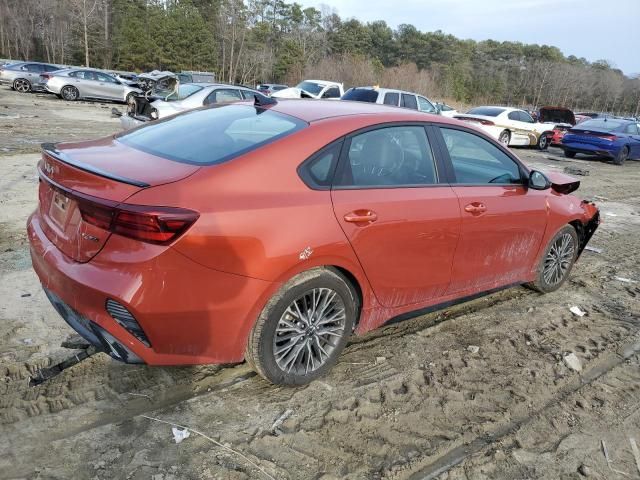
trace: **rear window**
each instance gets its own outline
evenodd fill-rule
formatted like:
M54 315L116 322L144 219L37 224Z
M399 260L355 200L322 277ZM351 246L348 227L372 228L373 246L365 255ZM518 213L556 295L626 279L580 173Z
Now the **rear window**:
M600 130L608 131L612 131L616 130L624 124L621 122L609 119L604 118L602 119L597 119L587 120L579 124L579 128L583 130L595 129Z
M224 105L217 107L195 110L123 133L116 137L119 141L129 146L154 155L180 162L201 165L209 165L221 163L283 137L303 128L307 125L302 120L275 112L245 105Z
M354 88L347 91L341 98L343 100L348 100L365 102L376 103L378 96L378 92L372 89L362 89Z
M478 107L472 109L467 112L467 114L481 115L486 116L490 116L494 117L499 115L505 111L505 109L494 107Z

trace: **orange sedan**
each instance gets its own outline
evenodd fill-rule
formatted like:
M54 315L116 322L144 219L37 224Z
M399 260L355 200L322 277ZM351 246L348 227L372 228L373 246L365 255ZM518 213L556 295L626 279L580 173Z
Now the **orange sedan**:
M388 322L511 285L527 284L545 293L561 286L599 223L596 205L570 195L580 182L564 175L548 176L523 165L513 153L466 123L405 109L354 102L284 100L265 104L258 101L197 109L108 138L87 142L45 145L39 166L39 206L27 221L33 265L52 304L73 329L118 360L156 365L250 362L259 374L275 384L304 384L324 373L335 363L350 335L369 331Z

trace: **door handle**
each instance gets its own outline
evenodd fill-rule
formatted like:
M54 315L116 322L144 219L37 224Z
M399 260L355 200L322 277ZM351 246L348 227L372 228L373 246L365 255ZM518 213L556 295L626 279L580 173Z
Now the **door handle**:
M360 209L355 211L348 213L344 215L344 221L352 223L370 223L375 222L378 218L376 213L370 210Z
M483 203L477 202L472 202L464 207L464 210L469 213L476 215L479 215L486 212L487 208L486 207Z

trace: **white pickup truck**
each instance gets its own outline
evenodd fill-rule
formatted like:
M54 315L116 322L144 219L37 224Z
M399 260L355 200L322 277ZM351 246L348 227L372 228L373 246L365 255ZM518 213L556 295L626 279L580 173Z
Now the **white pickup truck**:
M325 99L333 99L338 100L344 93L343 85L344 84L330 81L318 80L304 80L294 87L287 88L273 93L271 96L277 98L296 98Z

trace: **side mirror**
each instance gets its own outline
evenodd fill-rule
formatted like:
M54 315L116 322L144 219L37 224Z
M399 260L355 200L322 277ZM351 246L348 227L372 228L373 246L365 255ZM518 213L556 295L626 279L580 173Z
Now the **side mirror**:
M532 170L529 175L529 183L528 181L529 188L536 190L545 190L551 188L551 183L549 179L541 172L534 170Z

